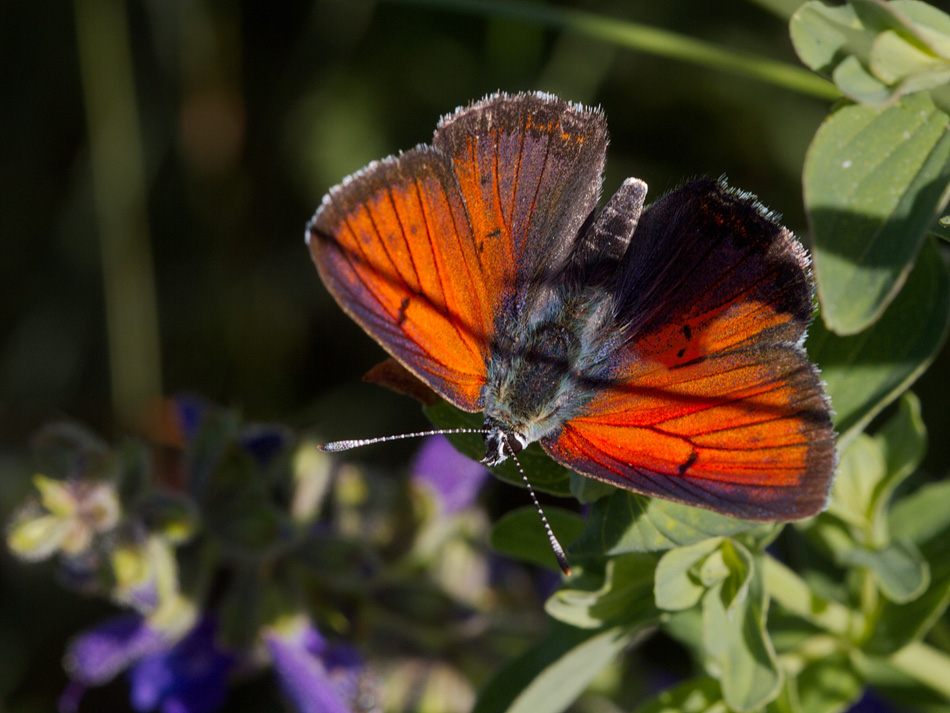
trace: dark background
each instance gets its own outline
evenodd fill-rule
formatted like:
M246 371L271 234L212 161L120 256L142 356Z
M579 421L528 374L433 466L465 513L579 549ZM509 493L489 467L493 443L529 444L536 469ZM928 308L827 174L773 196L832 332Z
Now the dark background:
M383 357L382 351L336 307L319 282L303 242L304 226L328 188L372 160L429 140L440 115L493 91L544 90L605 107L611 136L604 190L609 195L627 175L646 179L654 198L692 175L726 175L732 185L752 191L808 241L801 197L801 166L808 143L829 107L829 102L748 79L513 20L456 13L447 8L341 0L263 2L157 0L125 3L144 164L148 236L153 260L164 393L193 392L241 410L248 419L286 422L332 438L399 433L425 425L416 403L359 381L363 372ZM114 416L100 249L75 18L79 4L95 9L99 2L43 3L14 0L0 4L0 475L0 515L6 516L29 490L28 437L43 422L66 417L84 422L109 439L134 425ZM47 711L65 682L58 659L68 636L106 610L52 585L48 568L20 565L4 553L0 565L0 709ZM644 0L635 2L574 2L557 4L655 26L797 65L784 21L750 1ZM946 386L932 374L918 388L936 449L927 461L935 471L946 461ZM412 447L394 446L366 457L401 458Z

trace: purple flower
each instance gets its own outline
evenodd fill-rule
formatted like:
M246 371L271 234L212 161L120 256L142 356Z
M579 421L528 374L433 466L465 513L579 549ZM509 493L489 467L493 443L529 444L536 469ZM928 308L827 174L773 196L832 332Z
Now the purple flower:
M228 676L235 659L217 648L215 640L216 624L209 618L204 618L186 636L169 649L142 658L129 672L133 708L140 712L160 710L164 713L208 713L221 707L227 695Z
M474 503L481 486L489 472L484 466L462 455L442 436L433 436L425 440L417 455L412 467L412 476L415 482L425 484L441 504L443 513L447 515L452 515L470 506Z
M118 616L77 637L70 646L65 657L65 667L73 681L60 700L60 711L75 711L86 687L106 683L123 670L127 670L131 685L131 701L134 709L141 712L159 710L163 713L210 713L222 705L226 697L228 674L234 662L233 657L218 650L214 642L215 624L210 618L203 619L180 640L173 641L154 628L143 617L130 614Z
M107 682L144 656L168 647L168 640L149 625L146 620L136 614L123 614L110 619L75 638L68 647L64 661L65 669L72 679L84 685L100 685Z
M264 637L272 657L275 674L284 693L299 713L350 713L354 702L358 699L362 663L358 654L352 648L342 645L332 646L309 623L295 625L290 631L271 629Z

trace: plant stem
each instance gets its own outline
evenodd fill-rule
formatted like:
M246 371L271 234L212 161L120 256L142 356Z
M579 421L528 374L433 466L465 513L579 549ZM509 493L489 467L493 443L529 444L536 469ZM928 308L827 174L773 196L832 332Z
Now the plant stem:
M950 657L938 650L920 641L913 641L889 657L888 661L896 668L917 681L926 685L946 698L950 699Z
M741 51L726 48L669 31L587 12L545 5L495 0L390 0L390 2L428 6L437 9L487 16L508 17L586 35L601 41L613 43L623 47L696 64L767 82L777 86L824 99L833 100L840 98L841 94L833 84L802 68Z
M94 205L99 231L109 352L112 399L117 418L126 423L137 417L144 401L161 393L159 335L150 241L147 222L144 169L125 5L121 0L75 0L76 32L83 93L87 119Z
M846 607L836 602L823 599L814 594L808 586L796 573L774 558L766 554L762 559L764 567L764 577L770 597L790 612L837 636L850 639L863 629L861 618Z

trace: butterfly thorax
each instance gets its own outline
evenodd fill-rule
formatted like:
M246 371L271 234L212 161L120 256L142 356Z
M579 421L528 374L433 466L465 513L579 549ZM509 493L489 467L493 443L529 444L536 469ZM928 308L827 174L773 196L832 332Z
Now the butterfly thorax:
M596 354L603 340L604 331L601 327L609 310L604 308L605 296L589 294L567 297L564 289L552 290L556 297L539 296L532 308L522 310L519 316L507 321L508 329L500 328L488 361L486 384L482 391L486 452L484 462L489 465L498 464L530 443L556 433L565 422L574 416L592 395L590 375L595 372Z

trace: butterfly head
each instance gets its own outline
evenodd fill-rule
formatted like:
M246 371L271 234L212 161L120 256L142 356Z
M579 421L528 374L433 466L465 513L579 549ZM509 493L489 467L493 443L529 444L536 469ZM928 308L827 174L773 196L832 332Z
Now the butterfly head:
M484 439L486 450L485 455L481 462L490 468L498 465L524 449L530 441L523 435L490 418L486 418L485 423Z

